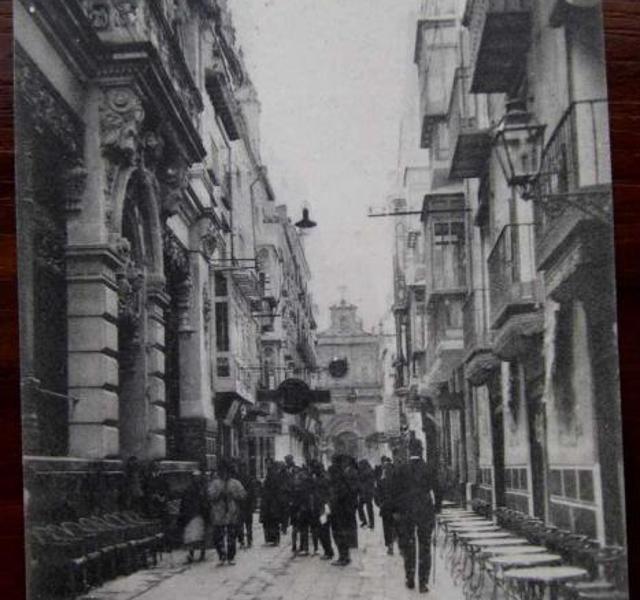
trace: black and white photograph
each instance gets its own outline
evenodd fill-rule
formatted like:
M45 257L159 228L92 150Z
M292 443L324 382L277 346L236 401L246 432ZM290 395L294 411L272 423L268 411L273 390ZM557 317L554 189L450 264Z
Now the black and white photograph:
M27 599L32 600L498 600L629 600L614 245L610 123L602 0L13 0L16 197L21 415Z

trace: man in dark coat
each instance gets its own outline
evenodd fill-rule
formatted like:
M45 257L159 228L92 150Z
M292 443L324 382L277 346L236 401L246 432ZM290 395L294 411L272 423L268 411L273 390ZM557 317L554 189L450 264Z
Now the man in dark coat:
M310 465L312 489L311 516L311 528L315 554L317 551L319 542L324 553L321 558L324 560L332 559L334 555L331 540L329 516L329 507L330 497L329 480L322 464L318 460L313 460Z
M431 566L431 539L435 521L435 514L440 510L440 497L437 479L437 471L433 465L427 465L422 456L422 446L419 440L413 440L409 448L409 461L396 468L392 480L393 496L391 506L398 532L403 557L407 587L412 590L415 586L416 556L417 552L419 590L422 594L428 592L428 583Z
M335 566L347 566L350 562L349 549L351 545L353 533L352 531L357 507L358 489L357 474L351 465L349 457L342 455L335 455L329 471L331 524L334 540L338 549L339 558L331 564Z
M290 519L292 527L292 547L293 553L303 556L309 556L309 536L311 523L312 519L311 515L312 509L312 482L309 471L306 467L295 467L291 475L290 510Z
M366 459L361 459L358 464L359 495L358 508L358 513L361 527L365 527L368 525L370 529L374 529L373 497L375 485L375 473L370 464Z
M278 545L280 541L280 530L286 510L284 492L282 488L283 482L281 471L281 467L278 463L272 462L267 466L267 474L262 487L262 491L260 507L260 520L263 524L265 541L266 545Z
M388 458L384 457L381 467L381 476L377 479L374 494L375 501L380 510L380 514L383 528L384 543L387 548L387 554L393 555L393 544L396 537L392 503L393 495L393 466L391 462Z
M246 490L246 496L241 507L240 521L238 525L238 538L241 547L251 548L253 540L253 513L255 512L259 490L259 483L257 479L251 475L245 465L240 461L236 461L236 468L238 479Z

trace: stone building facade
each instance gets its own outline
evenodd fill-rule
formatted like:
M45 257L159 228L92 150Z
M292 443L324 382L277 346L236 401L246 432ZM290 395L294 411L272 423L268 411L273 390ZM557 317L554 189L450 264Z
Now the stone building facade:
M396 301L399 345L404 355L398 367L398 376L422 413L425 430L430 429L450 495L474 497L495 506L506 505L602 542L624 543L622 464L612 256L611 185L608 115L600 2L561 0L551 2L459 0L423 1L417 14L415 58L421 146L429 153L429 184L414 215L405 217L396 237ZM407 202L407 189L397 202Z
M376 434L381 432L376 429L376 409L383 404L383 384L381 339L378 335L365 331L357 314L357 306L347 303L344 299L339 303L330 307L330 327L317 335L317 351L319 370L317 383L320 388L330 390L332 405L322 408L323 433L328 453L341 452L377 461L380 450ZM346 373L335 375L328 367L335 359L346 360Z
M19 166L17 204L19 245L24 454L35 517L49 519L62 503L73 503L77 513L115 506L123 478L124 460L159 461L164 474L176 485L197 464L210 469L221 455L248 459L247 423L256 418L257 392L262 383L263 325L266 286L257 255L277 220L274 196L259 151L259 102L237 46L225 0L29 0L15 0L17 162ZM307 267L297 283L306 290Z

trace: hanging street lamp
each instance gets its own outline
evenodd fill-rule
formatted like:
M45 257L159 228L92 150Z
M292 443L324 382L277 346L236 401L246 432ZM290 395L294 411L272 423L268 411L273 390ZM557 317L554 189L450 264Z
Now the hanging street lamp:
M537 123L531 114L526 109L526 102L521 99L512 99L507 102L507 112L497 127L494 137L494 146L498 160L508 185L519 189L523 199L531 199L533 195L533 187L539 173L543 146L545 126Z

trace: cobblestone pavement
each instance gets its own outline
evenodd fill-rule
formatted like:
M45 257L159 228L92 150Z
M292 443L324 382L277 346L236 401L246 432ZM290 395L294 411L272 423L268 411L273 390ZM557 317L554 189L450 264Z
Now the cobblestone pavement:
M114 580L86 595L84 600L131 600L136 597L145 600L300 600L405 600L411 598L429 598L441 600L462 600L461 590L453 586L440 558L436 565L436 584L430 583L431 591L426 595L405 589L401 557L387 555L381 539L382 531L359 530L359 550L352 552L352 564L347 567L335 567L315 556L293 558L288 543L275 548L262 546L262 535L256 526L257 545L249 550L239 550L235 566L218 566L215 552L209 552L206 562L185 565L185 552L179 551L166 555L157 567Z

